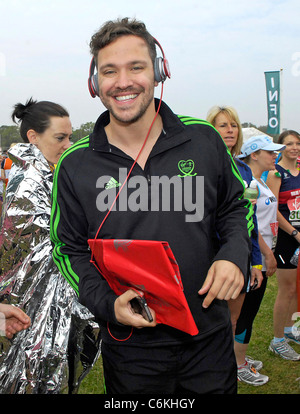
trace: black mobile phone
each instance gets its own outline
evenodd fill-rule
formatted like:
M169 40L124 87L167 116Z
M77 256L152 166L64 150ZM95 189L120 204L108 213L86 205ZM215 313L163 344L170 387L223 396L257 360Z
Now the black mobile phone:
M137 313L138 313L142 315L144 319L148 321L148 322L152 322L153 320L153 318L147 303L144 297L140 296L137 296L130 301L132 308L136 314Z
M255 278L253 285L251 286L251 290L255 290L258 285L258 280Z

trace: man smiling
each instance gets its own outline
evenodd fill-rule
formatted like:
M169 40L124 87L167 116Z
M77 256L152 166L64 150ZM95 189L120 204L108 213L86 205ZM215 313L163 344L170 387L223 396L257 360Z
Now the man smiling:
M153 67L146 44L142 39L130 35L120 39L99 51L97 61L101 62L98 69L100 98L114 119L113 123L117 121L128 124L139 121L147 112L147 119L153 118L155 113L154 102L154 90ZM140 60L135 60L138 55Z
M107 393L176 393L182 391L197 393L236 393L236 365L233 351L230 319L226 300L237 297L247 280L249 252L249 235L252 225L251 206L243 197L243 183L221 138L211 125L198 119L175 115L165 103L154 98L154 88L169 75L166 60L156 57L156 40L151 36L142 22L126 19L106 22L93 36L90 45L97 74L91 74L92 96L98 95L107 109L97 120L93 133L72 146L63 156L57 167L54 185L51 232L54 249L53 257L61 271L79 295L79 299L95 316L101 325L103 363ZM119 296L114 293L104 278L90 262L91 258L87 240L94 239L101 222L100 239L108 239L168 241L179 266L185 296L199 332L193 336L167 325L156 323L156 314L149 303L153 318L151 323L135 312L129 302L138 295L135 290L129 289ZM99 208L99 201L104 199L126 182L120 178L124 170L131 173L126 192L121 194L109 214ZM160 202L152 199L163 182L170 182L163 204L171 207L166 210ZM186 200L196 201L195 210L200 212L197 219L187 220L190 203ZM139 199L133 204L136 182L143 182ZM204 187L201 197L196 197L197 188ZM139 200L158 207L150 209ZM130 201L124 204L121 196Z

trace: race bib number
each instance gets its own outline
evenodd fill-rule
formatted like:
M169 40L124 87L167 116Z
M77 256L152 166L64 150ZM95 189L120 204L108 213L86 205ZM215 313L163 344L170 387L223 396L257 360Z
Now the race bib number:
M288 200L287 204L290 212L289 215L289 222L294 226L300 227L300 197L295 197L294 199L290 200Z

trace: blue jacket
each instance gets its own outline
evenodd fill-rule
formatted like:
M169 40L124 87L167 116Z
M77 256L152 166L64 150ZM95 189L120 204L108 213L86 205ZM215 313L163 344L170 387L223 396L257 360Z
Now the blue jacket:
M252 247L251 256L251 265L261 265L262 263L262 258L258 240L258 227L256 213L255 215L256 210L256 206L254 206L253 222L254 226L251 236ZM236 164L243 179L247 184L249 186L252 180L252 172L249 166L242 161L238 159L235 159Z

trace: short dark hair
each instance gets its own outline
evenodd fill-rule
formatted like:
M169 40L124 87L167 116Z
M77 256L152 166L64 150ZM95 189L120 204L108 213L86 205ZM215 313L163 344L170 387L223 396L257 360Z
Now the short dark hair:
M260 149L256 151L255 151L244 158L242 158L242 161L248 165L250 164L251 159L251 155L255 153L255 154L259 154L261 153L261 149Z
M12 113L12 120L16 123L20 123L20 134L24 142L29 142L27 136L28 130L32 129L40 134L44 132L49 126L51 117L69 117L67 110L60 105L49 101L35 101L31 98L24 104L18 103L14 106L14 110ZM17 122L16 117L18 120Z
M122 36L128 35L132 35L137 36L143 39L146 43L148 47L150 56L153 63L153 65L156 57L156 51L155 40L152 35L148 31L144 23L135 19L124 18L113 21L108 21L102 25L100 29L92 36L90 43L90 50L92 55L94 56L95 62L97 62L97 58L99 50L100 50L118 38Z

